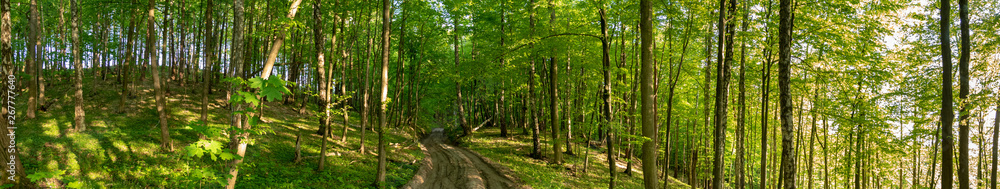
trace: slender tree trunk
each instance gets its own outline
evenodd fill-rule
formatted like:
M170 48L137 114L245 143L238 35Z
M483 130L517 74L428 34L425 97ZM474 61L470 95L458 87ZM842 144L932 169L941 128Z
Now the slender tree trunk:
M243 63L244 47L244 34L243 30L244 20L244 0L234 0L233 5L234 18L233 25L233 43L230 47L230 64L233 68L233 71L229 77L240 77L244 69ZM249 129L249 124L244 125L245 114L239 114L234 112L243 111L244 103L234 103L231 107L232 114L230 122L232 128ZM243 140L249 137L249 133L240 133L237 135L230 135L230 149L236 149L241 156L245 154L246 144ZM238 167L242 162L243 158L235 158L229 164L229 175L233 178L238 178ZM241 91L242 86L234 85L230 87L230 95L238 95L238 91ZM236 179L227 179L227 189L231 189L235 187L235 183Z
M772 56L771 58L772 49L771 51L772 44L770 32L766 31L765 40L767 41L767 45L764 50L763 54L765 54L765 62L763 62L762 70L763 74L761 92L761 103L762 107L761 112L761 136L760 175L761 182L760 186L764 187L768 186L766 181L768 176L767 168L768 164L767 162L768 158L767 156L768 152L768 121L769 117L768 115L770 91L771 76ZM764 20L769 20L771 15L771 3L769 3Z
M130 14L131 16L129 24L127 28L127 41L125 53L125 59L118 64L119 70L119 81L121 84L121 98L119 102L118 113L126 113L126 105L127 97L129 92L128 85L130 78L130 70L134 56L135 36L136 14ZM133 0L134 5L137 1ZM39 103L44 104L43 101Z
M213 0L207 0L204 15L205 19L204 36L205 34L204 61L204 66L202 69L202 81L203 85L202 90L202 100L201 117L200 119L204 127L208 125L208 109L210 89L211 83L209 77L214 55L215 45L214 31L215 27L213 23L214 19L213 6Z
M613 152L613 129L611 125L612 117L610 110L611 110L611 103L610 99L611 95L610 78L609 42L608 36L606 14L604 7L605 6L602 2L599 12L601 20L602 46L603 83L602 88L601 95L603 102L603 104L601 108L604 120L603 120L601 125L606 126L607 132L604 133L608 136L605 137L607 149L607 156L609 172L610 175L608 188L613 189L615 185L615 170L616 163Z
M990 176L990 183L989 185L990 189L997 189L997 180L998 158L998 138L1000 138L1000 104L998 104L996 109L994 122L993 129L992 161L992 165Z
M736 131L736 147L735 170L734 170L736 178L735 188L740 189L744 189L746 186L746 171L745 146L746 100L746 77L745 72L747 68L745 63L746 57L746 39L742 39L740 51L741 51L740 65L739 78L739 93L738 100L739 106L738 121ZM748 3L744 3L743 8L742 33L746 33L749 23L748 15L749 15ZM734 2L732 6L736 6Z
M461 76L460 69L456 69L456 73L459 77L455 80L456 96L456 103L458 108L459 120L459 125L463 130L462 136L468 136L472 133L471 128L467 123L466 116L464 108L464 102L462 97L461 86ZM456 16L452 18L454 30L453 34L454 40L454 49L455 67L459 68L460 63L459 50L459 42L458 25L457 21L459 17Z
M953 102L952 81L952 69L950 33L950 22L951 24L950 13L951 9L950 0L940 0L940 48L942 56L942 94L941 98L942 102L940 114L942 149L942 177L941 188L953 188L954 177L952 173L954 173L953 166L953 140L952 127L954 119L954 111L952 106Z
M314 23L313 27L314 41L317 58L317 69L318 77L317 82L319 86L319 90L318 92L320 104L318 106L324 114L320 117L319 122L320 128L318 132L322 136L321 141L320 159L318 171L322 172L324 168L325 164L327 138L330 132L325 130L328 126L330 116L329 103L327 96L328 87L326 82L327 78L326 68L325 70L324 43L325 41L323 33L322 10L322 0L315 0L313 3L313 17Z
M959 156L958 171L959 189L970 189L969 146L969 127L970 123L969 100L969 70L970 50L969 13L968 0L959 0L960 32L960 49L959 72L959 83L960 87L959 96L959 141L958 148Z
M366 33L366 38L368 42L367 48L365 61L366 67L364 74L364 85L362 89L364 92L362 100L361 125L361 131L359 152L365 153L364 147L365 139L365 134L370 123L369 116L369 98L371 90L370 87L370 72L372 64L370 61L373 55L368 53L373 53L372 48L373 40L370 35L371 31L370 28ZM366 23L366 28L369 28L371 22ZM370 21L370 18L365 18Z
M153 85L155 92L155 98L159 120L161 138L161 142L160 146L163 151L173 151L173 146L170 138L168 129L169 125L168 114L169 110L167 109L165 96L161 85L162 83L160 78L156 52L155 42L156 40L154 22L155 24L155 7L156 3L155 0L148 0L146 43L146 54L150 57L149 62L152 66Z
M271 73L278 51L281 47L284 40L284 30L279 30L278 35L275 39L268 54L268 58L263 67L260 78L267 80ZM228 178L228 183L226 187L228 189L234 188L238 177L233 175L238 175L238 168L240 162L236 162L230 169L229 173L232 177ZM298 7L302 0L295 0L291 2L288 15L285 17L293 20L298 8ZM246 143L241 142L236 150L238 158L244 158L246 150ZM261 104L258 110L258 115L249 115L248 117L258 116L258 120L263 113L263 109ZM251 129L252 125L245 125L244 129ZM249 139L248 135L243 138ZM205 56L209 58L213 56ZM284 26L279 28L285 28Z
M715 110L714 119L715 125L713 175L713 182L712 187L718 189L723 188L723 171L724 163L723 159L725 155L724 151L726 139L726 130L728 119L728 102L730 65L732 61L731 55L733 50L731 37L726 37L727 31L731 36L732 32L726 29L732 27L732 24L727 24L726 9L726 0L719 0L719 7L718 30L718 44L716 61L716 65ZM736 9L731 4L730 11Z
M537 159L541 159L542 155L541 154L539 132L540 134L540 127L538 119L539 105L537 98L535 95L535 61L536 59L534 51L534 42L529 43L531 51L531 55L529 55L529 59L530 65L528 79L529 95L530 113L532 128L532 142L533 148L530 156ZM534 10L535 0L530 0L529 7L529 25L530 31L529 38L533 39L535 31L535 12Z
M391 23L390 15L391 13L389 0L382 0L382 43L381 78L381 87L379 115L380 117L380 125L378 129L378 159L377 182L377 186L385 188L386 154L384 134L384 130L388 121L386 115L386 104L388 89L388 80L389 50Z
M40 37L42 34L39 27L41 18L38 9L37 0L30 0L30 25L28 51L28 60L26 63L27 74L29 75L28 83L29 89L28 104L26 116L29 119L34 119L39 102L37 98L39 94L38 89L38 78L40 73L38 71L42 61L42 57L44 53L44 49L41 43Z
M657 141L656 110L656 100L654 74L653 50L652 46L653 38L653 31L652 22L653 18L651 4L650 0L641 0L640 5L641 58L641 93L642 108L641 112L642 120L642 135L653 140L644 141L642 147L642 166L645 189L654 189L658 188L657 168L656 164L657 154Z
M782 135L781 178L784 183L783 189L792 189L796 188L795 183L796 170L795 169L795 150L793 147L793 136L795 132L791 121L792 115L792 106L790 90L791 54L793 27L793 17L791 0L780 0L779 21L779 84L781 117Z

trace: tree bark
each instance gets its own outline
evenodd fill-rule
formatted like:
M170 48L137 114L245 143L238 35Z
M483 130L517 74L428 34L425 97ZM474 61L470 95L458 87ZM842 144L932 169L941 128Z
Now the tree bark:
M993 129L993 134L992 161L992 165L990 176L990 182L989 187L992 189L997 189L997 179L998 157L998 138L1000 138L1000 120L1000 104L998 104L996 109L994 122Z
M530 112L532 128L532 143L533 147L532 152L529 156L537 159L541 159L540 140L539 136L540 130L540 126L538 118L539 104L536 96L535 95L535 61L536 59L534 51L534 43L530 42L531 55L529 55L529 59L530 65L528 78L529 96ZM535 39L535 12L534 10L535 0L530 0L529 7L529 17L530 39Z
M950 173L954 173L953 166L953 140L952 127L954 119L952 83L952 69L950 31L950 22L951 24L950 13L951 9L950 4L950 0L940 0L940 46L942 57L942 89L941 98L942 102L940 114L942 149L942 154L941 188L953 188L954 176Z
M234 18L233 25L233 44L229 47L231 48L230 65L234 67L230 77L241 77L244 68L243 64L244 58L244 34L243 30L244 14L244 0L234 0L233 5ZM243 111L244 103L234 103L231 107L232 114L230 122L232 128L249 129L249 123L245 124L244 114L237 114L236 111ZM237 135L231 135L229 145L230 149L236 149L238 153L242 152L241 157L245 154L246 144L243 140L249 137L249 133L241 133ZM242 162L243 158L235 158L229 164L229 174L233 179L227 179L227 189L231 189L235 187L235 182L238 175L238 167ZM242 87L238 85L233 85L230 89L230 94L235 95L240 91Z
M324 114L320 117L319 122L320 128L317 134L322 136L320 159L318 171L322 172L324 168L325 164L327 138L330 132L327 124L330 117L329 104L329 98L327 98L327 94L328 88L326 80L327 80L327 75L325 67L325 56L324 52L325 42L323 33L322 10L322 0L315 0L313 3L313 17L314 23L313 27L314 41L317 59L317 69L318 77L317 82L319 86L318 96L320 102L318 106ZM345 124L346 129L347 124Z
M791 0L780 0L779 21L779 92L780 108L782 139L781 178L784 183L783 188L788 189L792 189L796 188L795 183L796 170L795 159L795 150L793 147L793 136L795 132L792 121L792 104L790 90L791 55L793 19Z
M959 183L959 189L970 189L969 146L969 142L970 138L969 133L970 118L969 105L969 92L970 88L969 83L969 65L970 53L969 14L968 0L959 0L960 34L960 47L959 74L959 83L960 87L959 96L959 142L959 161L958 175Z
M12 26L10 0L0 0L0 61L3 71L7 76L2 77L4 81L3 83L8 85L12 88L15 82L15 67L12 60L13 54L11 41L12 39L11 28ZM13 140L0 140L0 145L10 148L6 150L0 150L0 161L4 162L8 162L7 167L13 167L13 169L6 168L4 178L0 178L0 185L5 184L12 184L18 188L33 188L30 181L26 179L25 174L26 171L22 165L22 161L19 154L17 153L15 144ZM0 129L0 133L4 136L15 134L16 127L15 122L15 111L13 101L8 101L7 105L0 108L0 115L7 115L5 116L0 116L0 126L7 129ZM0 95L4 99L13 99L12 94L17 93L7 87L3 87L9 90ZM12 175L10 170L14 170ZM8 163L13 161L13 164Z
M739 106L738 121L736 131L736 149L735 170L734 170L736 178L735 188L740 189L744 189L746 184L746 167L745 148L746 108L746 82L745 84L746 77L745 72L747 68L745 63L746 57L746 39L741 40L741 53L739 79L739 93L738 100ZM742 33L746 33L749 23L748 14L749 16L749 10L747 7L747 3L745 3L743 9L742 29L741 29Z
M156 39L155 32L155 10L156 4L155 0L148 0L146 43L146 54L150 57L149 62L152 67L153 84L155 93L155 98L159 120L161 138L161 142L160 146L163 151L173 151L173 146L169 134L168 126L169 121L168 114L169 110L167 109L165 96L161 85L162 83L160 77L157 59L155 43Z
M640 7L641 63L641 94L642 108L641 112L642 120L642 136L652 139L643 142L642 149L642 165L644 185L646 189L654 189L658 188L657 168L656 164L657 154L657 146L656 105L656 100L654 74L653 50L652 46L653 38L652 18L653 19L651 4L650 0L640 0Z
M616 165L615 156L612 152L614 151L613 138L613 129L611 125L612 117L610 110L611 110L611 103L610 99L611 95L610 78L609 42L607 27L606 13L603 2L599 10L601 26L602 39L602 60L603 82L601 94L603 104L601 108L604 120L603 120L601 125L605 126L607 130L605 139L605 143L607 147L606 151L608 163L609 173L610 175L608 188L613 189L615 186L615 173Z
M379 110L380 122L378 134L378 160L377 181L377 185L384 188L386 165L386 154L384 134L384 130L388 121L386 115L386 107L388 88L388 77L390 30L391 30L390 23L391 21L390 16L391 12L390 7L390 0L382 0L382 43L381 78L381 89Z
M29 74L28 83L29 89L28 104L26 116L29 119L35 119L36 110L38 105L38 100L37 98L39 94L38 89L39 65L41 65L44 48L42 48L40 37L42 34L39 27L41 18L38 9L37 0L30 0L30 25L28 51L29 57L26 67L28 76ZM43 52L39 52L40 49Z
M202 69L202 103L200 120L202 121L203 126L208 126L208 109L210 89L211 82L209 78L214 59L215 42L214 33L215 27L213 23L214 19L213 6L213 0L207 0L204 16L205 23L204 32L205 37L204 50L205 55L204 58L204 66Z
M727 24L726 5L726 0L719 0L719 6L718 29L718 46L717 51L716 64L715 109L714 119L715 125L713 175L713 182L712 187L718 189L723 188L723 181L724 153L726 133L726 129L728 120L728 102L730 65L732 61L732 41L731 37L726 37L727 33L732 34L731 28L733 24ZM732 5L730 5L730 12L736 8Z

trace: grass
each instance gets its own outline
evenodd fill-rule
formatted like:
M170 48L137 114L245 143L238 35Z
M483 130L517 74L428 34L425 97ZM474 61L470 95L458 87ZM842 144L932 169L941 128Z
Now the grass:
M551 165L545 157L541 160L532 158L528 156L532 149L530 133L515 132L520 129L511 129L511 138L507 139L500 137L498 128L484 128L476 132L468 142L464 143L469 149L475 151L488 158L513 170L522 181L535 188L606 188L610 179L607 164L606 154L602 153L604 149L590 149L588 172L583 172L585 159L587 160L583 154L588 151L575 142L574 146L576 155L563 155L564 166ZM618 173L616 177L616 188L643 188L642 173L639 166L637 162L633 166L634 175L630 176L621 173L625 169L617 168ZM667 177L672 181L664 188L690 188L689 186L671 177ZM544 148L550 143L544 137L541 141L543 146L542 153L547 156L551 155L552 148ZM619 158L618 164L624 166L626 162ZM661 179L660 186L664 186Z
M84 91L87 131L78 132L73 130L72 80L66 75L47 77L46 96L51 105L47 111L38 111L35 119L26 119L23 112L18 112L20 117L17 131L18 147L27 174L63 170L67 172L62 179L45 179L35 183L40 187L65 187L69 181L79 181L87 188L221 188L217 183L197 182L187 186L183 181L194 169L209 168L221 175L227 170L226 162L200 158L190 159L185 156L182 148L199 139L196 132L183 126L200 118L201 102L200 87L181 87L171 83L168 101L171 118L169 130L174 147L174 152L160 151L159 127L150 78L135 87L135 95L129 98L125 114L116 113L121 91L111 75L106 82L85 77ZM258 141L248 147L244 165L238 178L237 188L370 188L375 179L377 159L374 153L377 140L376 132L365 132L366 153L358 152L359 138L358 115L352 115L346 143L339 143L340 135L343 128L341 116L334 116L333 133L328 143L329 147L326 170L317 173L318 158L306 159L298 163L294 163L296 134L302 133L302 156L318 156L320 149L320 136L315 134L318 118L312 113L298 114L296 107L283 105L278 102L268 102L263 115L264 123L259 126L274 130L273 134L251 136ZM387 183L397 187L406 183L417 168L415 164L423 155L402 130L387 129L386 137L390 161L387 167ZM221 129L228 127L230 113L225 104L225 91L217 91L210 96L209 125ZM18 98L17 110L26 109L27 95ZM225 136L212 139L227 142Z

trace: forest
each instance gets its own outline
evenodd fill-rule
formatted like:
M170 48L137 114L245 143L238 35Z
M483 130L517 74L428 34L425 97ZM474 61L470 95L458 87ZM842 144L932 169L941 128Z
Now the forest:
M989 0L555 0L0 0L0 99L0 148L0 188L646 188L866 189L871 188L949 189L997 188L998 148L1000 133L1000 2Z

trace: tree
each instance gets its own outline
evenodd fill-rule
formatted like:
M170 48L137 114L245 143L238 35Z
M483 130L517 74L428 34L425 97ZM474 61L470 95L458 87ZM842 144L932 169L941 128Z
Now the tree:
M40 37L41 33L39 26L41 17L38 10L37 0L30 0L30 25L28 51L28 60L26 63L27 74L29 75L28 82L29 89L28 103L26 117L29 119L35 119L36 110L38 105L38 100L37 98L39 94L38 87L38 74L39 76L38 68L42 61L42 52L39 52L42 48Z
M953 149L953 139L952 128L954 117L954 113L952 105L953 94L952 93L952 74L951 76L952 65L950 44L950 0L940 0L940 28L939 32L940 48L942 56L942 82L940 121L942 154L954 154ZM953 159L952 155L942 155L941 184L941 188L952 188L954 179L953 174Z
M990 182L989 187L992 189L997 189L997 182L998 148L998 138L1000 138L1000 121L994 121L993 129L992 162L992 166L990 176ZM1000 104L999 102L996 109L995 116L996 116L994 120L1000 120Z
M260 77L266 81L270 76L278 53L284 41L286 26L282 25L278 31L278 34L274 40L270 49L269 49L267 58L264 63ZM228 179L227 189L235 188L238 173L238 169L240 165L241 161L239 162L235 162L231 167L229 172L231 176ZM285 17L289 19L293 19L302 0L295 0L291 2L288 14ZM246 149L246 142L241 141L236 150L237 154L236 159L241 159L245 157ZM245 129L249 130L251 125L246 125ZM249 139L248 135L244 137L244 139ZM211 2L206 6L211 7ZM206 11L211 11L210 8ZM254 117L252 115L247 117Z
M969 131L970 113L968 109L969 105L969 65L970 53L969 14L968 0L959 0L960 32L960 43L959 78L960 87L959 96L959 102L960 106L959 115L959 167L958 171L959 185L959 189L967 189L970 187L969 164Z
M75 81L74 86L75 90L74 97L75 104L74 107L74 123L76 131L85 131L86 129L84 105L83 92L83 73L82 58L79 45L81 45L79 35L80 12L77 0L71 0L71 9L72 13L71 30L73 61L75 69Z
M320 127L319 131L321 136L321 145L319 165L318 171L322 171L324 168L326 160L326 148L327 138L330 132L327 124L329 123L330 114L329 105L329 98L327 98L327 94L328 88L326 80L328 75L325 68L325 60L324 53L325 41L323 33L323 28L321 12L322 12L322 0L317 0L313 2L313 17L314 23L313 27L314 41L317 57L316 61L318 77L319 90L318 92L319 102L318 106L324 114L320 116L319 123ZM342 141L346 139L346 137L342 137ZM347 126L345 122L345 130Z
M605 142L607 147L606 151L610 178L609 181L609 189L613 189L615 185L615 172L616 166L615 155L611 154L614 152L613 137L611 122L613 118L611 114L611 103L610 99L611 95L610 78L609 41L608 36L606 14L603 1L602 2L599 11L601 23L602 43L602 66L603 84L601 93L603 104L601 108L603 120L601 124L607 128Z
M562 151L559 137L560 133L560 125L558 101L559 100L558 89L558 68L556 58L553 54L553 56L549 58L549 90L550 94L549 98L550 102L550 108L549 108L551 119L549 122L551 123L551 138L553 149L553 157L552 163L562 165ZM550 14L549 24L551 28L556 19L553 0L549 0L548 7ZM554 55L555 49L555 48L552 49Z
M646 189L654 189L658 187L658 182L656 164L657 155L656 140L657 135L656 120L656 101L654 74L654 63L652 62L653 54L652 41L653 43L652 10L650 0L641 0L640 5L641 58L641 91L642 109L641 113L642 119L642 136L652 139L643 142L642 149L642 166L644 181L644 185Z
M741 40L741 53L739 77L739 94L738 98L739 108L737 126L735 134L736 134L736 156L734 165L735 167L734 173L736 178L735 188L740 189L745 188L746 183L745 172L746 174L745 154L745 150L744 146L745 142L746 104L746 82L746 70L747 68L745 63L746 57L746 39ZM748 19L749 11L747 4L749 3L744 3L742 25L741 33L746 33L749 23ZM734 2L731 6L735 6ZM746 36L745 34L741 36Z
M378 134L378 155L377 186L383 188L387 187L384 184L385 180L386 162L386 154L384 134L384 130L387 124L386 109L389 77L388 77L390 30L391 30L390 17L391 13L389 0L382 0L382 49L382 58L381 62L382 66L381 73L381 89L379 110L380 122Z
M727 28L732 28L731 24L726 25L726 0L719 0L718 31L718 39L716 75L715 97L715 113L714 118L715 124L713 175L713 182L712 187L718 189L723 188L723 172L724 162L723 160L726 137L726 127L728 120L728 94L730 67L729 65L732 61L732 39L726 37ZM730 7L731 12L735 7Z
M213 65L215 45L214 31L213 16L213 0L207 0L204 16L205 18L205 23L204 32L205 36L204 51L205 53L204 66L202 70L203 85L202 90L202 103L200 120L202 121L203 126L208 126L208 111L209 105L208 96L210 93L211 83L208 79Z
M529 156L537 159L541 159L540 142L539 134L540 132L540 128L538 119L539 105L538 101L535 95L535 61L536 59L534 51L534 44L532 41L529 45L532 52L529 56L530 67L528 76L529 104L531 104L529 108L530 119L532 127L532 145L533 147L532 152ZM535 4L535 0L530 0L529 6L529 25L530 31L529 38L535 38L535 13L534 8Z
M3 84L13 87L15 66L12 60L13 54L11 42L11 28L12 24L11 17L11 8L9 0L0 0L0 62L0 66L5 74L3 77ZM25 171L19 154L12 150L17 150L13 140L0 140L0 145L7 147L8 146L13 146L7 150L0 150L0 159L3 162L14 162L6 165L13 168L5 168L4 178L0 179L0 185L8 184L12 184L17 187L30 188L30 183L25 177ZM9 117L15 115L14 105L13 101L7 101L7 105L0 108L0 115L7 115L5 116L0 116L0 124L4 129L0 129L0 133L4 136L13 135L16 128L14 124L15 120ZM12 99L15 92L7 87L7 91L0 95L5 99Z
M234 67L231 77L240 77L244 69L243 65L244 39L243 25L244 19L244 0L234 0L233 5L233 42L230 46L232 54L230 64ZM234 112L231 117L230 124L231 128L250 129L249 123L245 123L245 118L243 114L236 113L244 110L244 103L234 103L231 107L231 111ZM242 140L248 138L249 134L245 133L235 135L230 135L229 149L236 149L240 156L245 155L246 143ZM229 175L232 179L227 180L227 189L234 189L236 178L238 175L238 167L242 162L243 158L234 158L229 164ZM230 89L230 95L236 95L240 90L240 86L235 84ZM183 77L181 80L185 80Z
M147 23L146 42L146 54L150 57L149 62L152 66L153 83L155 94L155 101L159 118L159 122L161 133L161 143L160 147L165 151L173 151L173 145L169 136L168 124L169 122L168 114L169 110L167 109L165 97L160 76L156 53L155 40L155 7L156 3L155 0L149 0L148 3Z
M779 58L778 62L779 66L779 85L780 117L782 136L781 179L784 184L783 188L788 189L792 189L796 188L795 178L796 174L795 156L796 152L793 146L793 137L795 132L792 123L792 106L790 90L790 72L793 19L794 21L791 4L791 0L780 0L779 21Z

